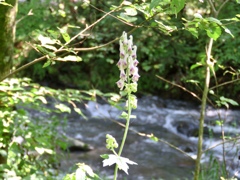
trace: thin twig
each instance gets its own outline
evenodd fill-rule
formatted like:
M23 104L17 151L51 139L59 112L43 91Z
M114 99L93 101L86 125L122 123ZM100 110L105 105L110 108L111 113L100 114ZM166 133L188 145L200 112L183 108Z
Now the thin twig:
M168 83L173 85L174 86L178 87L183 90L189 93L200 101L201 101L200 97L198 96L194 93L182 86L174 83L165 79L166 78L161 77L157 75L156 76L156 77Z
M79 36L81 35L86 31L98 23L107 16L118 9L122 7L121 6L124 4L122 2L118 7L110 11L104 15L96 21L89 26L88 26L83 30L73 37L67 42L63 45L65 46L63 46L58 50L60 50L71 42Z
M222 83L217 85L210 88L210 90L212 90L216 88L218 88L225 85L231 84L240 80L240 78L233 80Z

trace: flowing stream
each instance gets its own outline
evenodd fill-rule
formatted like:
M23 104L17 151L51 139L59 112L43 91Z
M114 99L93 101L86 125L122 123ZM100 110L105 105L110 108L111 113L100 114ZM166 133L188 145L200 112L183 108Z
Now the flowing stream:
M196 158L197 146L197 137L200 106L182 101L164 100L154 96L146 96L138 99L138 108L131 113L138 117L131 120L128 136L122 155L139 164L137 165L129 165L129 175L126 175L123 171L119 171L119 179L134 180L179 180L192 179L195 164L192 158ZM93 146L95 148L88 152L72 152L66 159L62 161L62 168L66 171L72 166L77 163L84 163L91 166L104 179L113 179L114 166L108 167L102 167L102 158L100 158L100 154L112 153L105 148L106 134L110 134L116 138L120 145L124 130L117 122L124 123L124 120L118 118L122 111L103 103L88 102L84 112L89 119L87 121L75 114L69 115L66 133L70 136L79 139ZM215 147L207 152L210 152L203 155L202 163L208 163L211 154L222 162L223 156L223 147L221 143L222 127L226 136L236 137L240 132L240 111L234 110L215 109L208 107L206 111L204 145L204 149ZM229 171L231 175L235 174L239 179L238 171L240 171L239 161L239 145L240 141L239 139L234 142L225 142L225 156ZM136 132L148 134L153 134L160 139L172 144L179 149L186 152L185 154L161 141L156 142L147 137L137 134ZM224 126L217 125L216 122L224 121Z

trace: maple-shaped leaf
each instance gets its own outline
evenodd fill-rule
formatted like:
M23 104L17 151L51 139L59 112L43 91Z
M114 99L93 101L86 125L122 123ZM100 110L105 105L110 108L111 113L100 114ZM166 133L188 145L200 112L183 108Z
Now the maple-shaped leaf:
M108 166L110 166L116 163L117 164L119 169L124 171L127 175L128 174L128 170L129 168L128 164L132 165L136 165L138 164L132 161L127 158L126 158L112 154L109 154L107 159L103 160L103 167Z

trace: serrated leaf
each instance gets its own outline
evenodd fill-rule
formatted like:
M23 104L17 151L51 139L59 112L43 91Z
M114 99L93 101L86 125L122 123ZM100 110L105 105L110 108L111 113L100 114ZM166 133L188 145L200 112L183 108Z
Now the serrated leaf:
M128 170L129 168L128 164L132 165L136 165L138 164L132 161L127 158L122 157L112 154L107 155L109 156L108 159L103 160L103 167L108 166L110 166L114 164L117 164L119 169L124 171L127 175L128 174Z

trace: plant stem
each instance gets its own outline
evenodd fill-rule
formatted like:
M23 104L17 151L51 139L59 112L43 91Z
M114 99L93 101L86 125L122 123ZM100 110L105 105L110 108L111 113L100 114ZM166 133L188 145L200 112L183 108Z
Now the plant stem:
M119 149L118 156L121 156L121 154L123 150L124 146L127 136L129 128L130 121L131 111L132 109L130 103L130 99L131 93L129 90L127 96L128 101L126 102L128 102L127 106L128 114L126 121L125 129L123 137L120 148ZM127 78L127 84L130 84L130 70L131 69L127 68L127 74L126 72ZM114 176L114 180L116 180L117 179L118 165L115 166ZM128 64L127 66L129 67L129 62L127 62Z
M200 172L200 164L202 153L203 134L203 129L205 116L206 104L209 89L210 79L210 71L211 61L210 56L211 58L211 52L213 44L213 39L211 38L208 45L207 54L206 66L205 75L205 80L204 89L202 97L201 110L199 122L199 128L198 145L198 149L196 163L195 171L194 176L194 180L198 180Z

